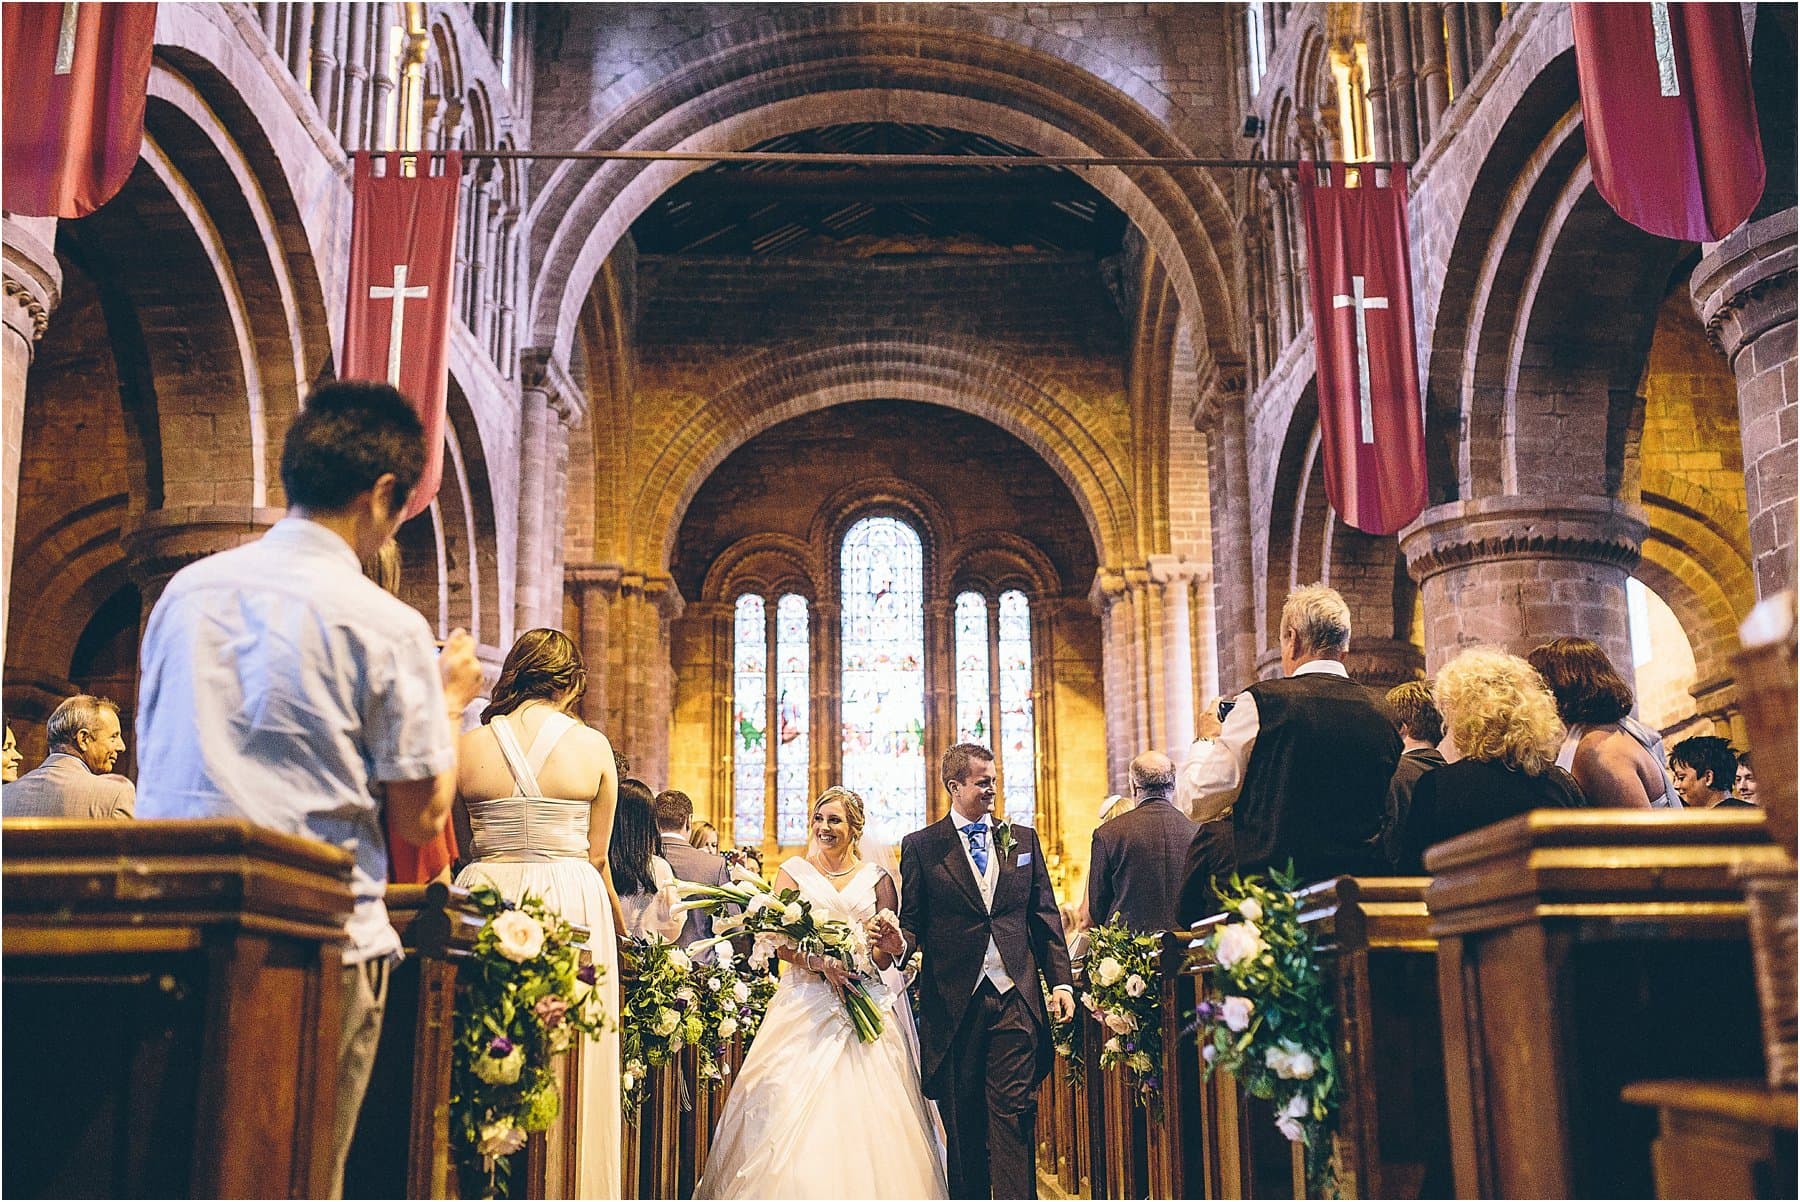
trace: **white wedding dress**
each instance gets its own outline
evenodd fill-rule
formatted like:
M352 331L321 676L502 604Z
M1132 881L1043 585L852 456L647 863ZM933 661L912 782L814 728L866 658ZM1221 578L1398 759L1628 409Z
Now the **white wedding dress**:
M947 1186L941 1151L921 1088L915 1046L908 1038L905 1017L892 1011L907 1004L876 982L872 991L886 1012L882 1037L870 1044L860 1043L831 985L821 976L787 964L777 991L727 1099L695 1197L747 1199L945 1198ZM820 918L836 918L859 926L877 912L876 885L883 870L866 862L840 891L804 858L794 857L783 866Z

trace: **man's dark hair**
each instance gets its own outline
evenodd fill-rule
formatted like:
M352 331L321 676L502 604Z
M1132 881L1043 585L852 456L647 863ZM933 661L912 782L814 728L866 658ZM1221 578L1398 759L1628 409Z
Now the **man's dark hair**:
M1555 697L1559 714L1565 725L1603 725L1619 721L1629 713L1634 703L1633 691L1599 645L1590 639L1566 637L1553 640L1532 650L1526 658L1539 673Z
M357 496L373 487L380 476L391 472L396 477L395 504L404 504L423 475L426 454L423 425L411 404L396 389L382 382L336 381L315 390L287 432L279 471L289 504L321 512L341 511Z
M1729 794L1734 790L1738 758L1727 739L1715 736L1693 736L1678 743L1669 751L1670 762L1686 765L1701 779L1711 773L1711 788Z
M637 779L626 779L619 783L614 824L610 840L608 859L616 890L621 897L654 892L656 888L651 860L661 846L653 805L654 793L647 785Z
M1413 738L1437 746L1444 738L1443 719L1433 700L1430 681L1406 681L1389 690L1385 699L1394 712L1402 730Z
M655 796L654 807L659 830L663 832L678 832L691 822L694 810L693 802L687 794L678 790L667 790Z
M941 779L945 785L962 782L967 779L972 763L977 760L994 761L994 753L987 747L971 743L959 743L946 750L941 759Z

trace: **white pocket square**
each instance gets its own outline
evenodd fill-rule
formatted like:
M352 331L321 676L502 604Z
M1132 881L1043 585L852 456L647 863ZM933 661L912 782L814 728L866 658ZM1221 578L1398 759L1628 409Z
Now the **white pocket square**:
M1028 865L1031 861L1032 857L1031 853L1026 852L1019 855L1016 862L1018 866L1023 866Z

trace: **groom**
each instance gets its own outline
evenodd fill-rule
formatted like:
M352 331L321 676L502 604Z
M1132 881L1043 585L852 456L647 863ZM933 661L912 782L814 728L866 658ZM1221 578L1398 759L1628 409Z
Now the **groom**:
M949 815L902 840L902 932L905 956L922 950L920 1037L924 1093L939 1102L946 1133L949 1193L954 1198L1035 1198L1035 1090L1050 1069L1052 1048L1045 1007L1062 1022L1075 1015L1071 972L1059 913L1035 831L993 820L996 778L993 752L976 744L958 744L944 753L941 773L951 801ZM1040 971L1054 988L1046 1001L1039 980Z

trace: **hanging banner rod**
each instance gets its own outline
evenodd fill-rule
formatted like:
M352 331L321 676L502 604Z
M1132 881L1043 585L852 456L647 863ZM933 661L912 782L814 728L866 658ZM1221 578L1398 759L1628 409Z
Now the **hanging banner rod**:
M907 154L872 155L804 152L599 150L462 150L464 162L480 160L527 160L733 163L746 165L1005 168L1048 167L1080 168L1085 167L1191 169L1297 169L1303 160L1322 168L1381 169L1403 164L1367 161L1245 159L1111 156L1004 155L998 156ZM444 153L439 151L399 152L402 157L419 157Z

